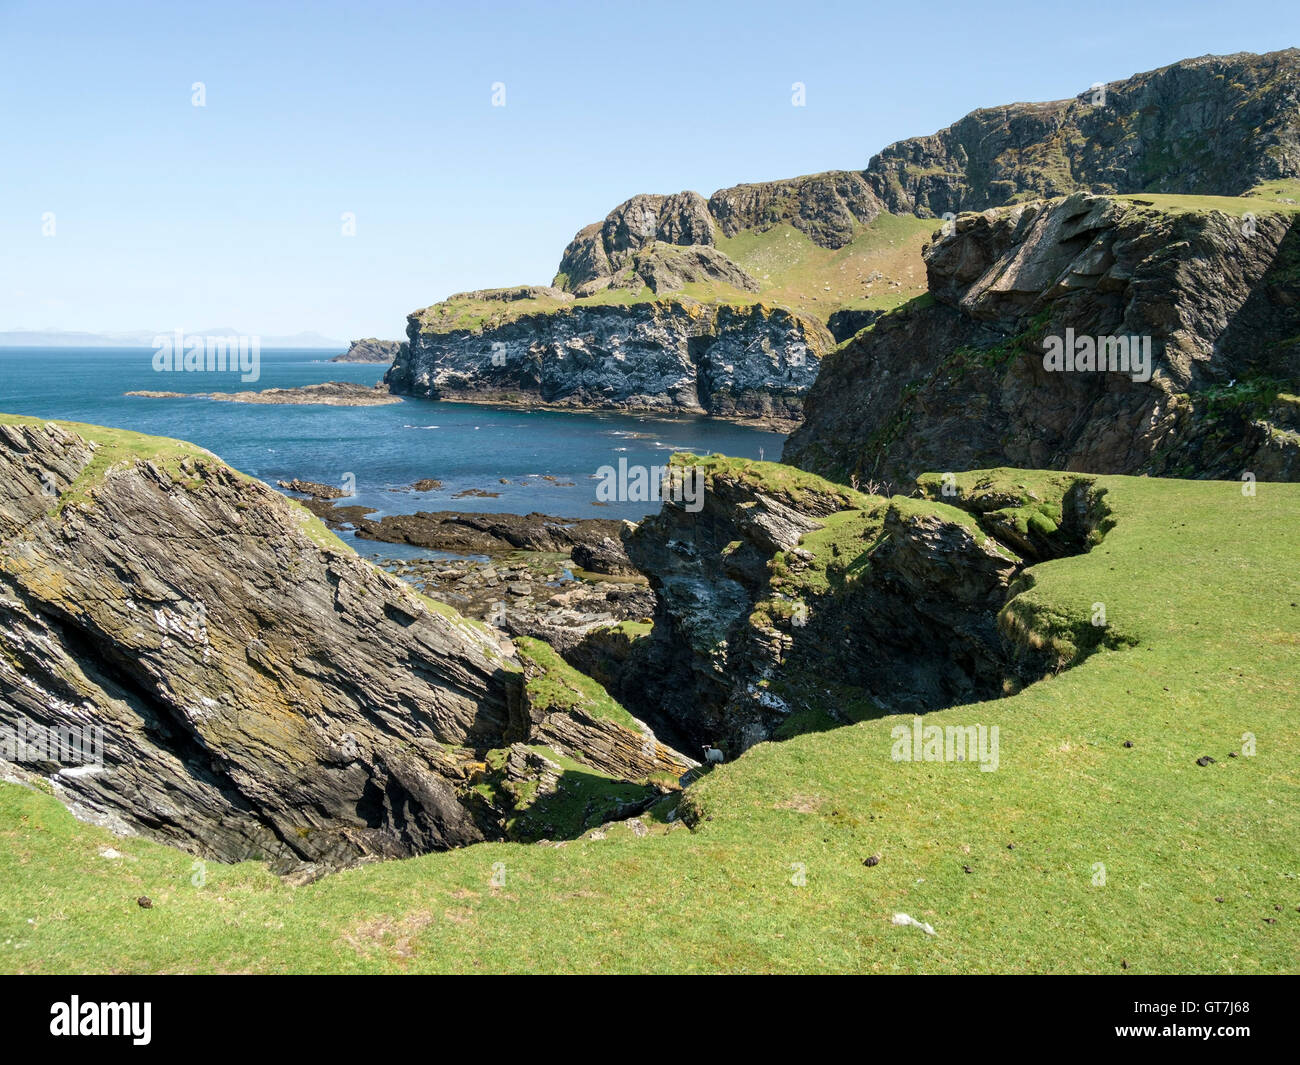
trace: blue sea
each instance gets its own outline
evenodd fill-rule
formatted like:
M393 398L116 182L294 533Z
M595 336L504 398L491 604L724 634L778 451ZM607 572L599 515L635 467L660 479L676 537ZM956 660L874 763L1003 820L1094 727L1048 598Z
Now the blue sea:
M245 383L231 372L156 372L151 348L0 348L0 412L92 423L188 440L208 449L234 467L268 483L296 478L341 486L348 473L355 479L355 497L337 501L375 508L372 517L417 511L538 512L569 518L604 517L638 519L659 509L656 502L624 502L595 506L596 471L603 465L663 465L675 449L778 460L784 436L699 417L660 418L634 415L522 410L414 399L378 407L281 406L227 403L198 398L162 399L124 396L125 391L148 390L191 393L291 387L333 380L373 384L382 379L385 365L328 362L336 352L316 350L263 350L258 381ZM373 558L427 554L396 545L352 540L358 551ZM426 478L442 481L443 489L422 494L408 491L413 482ZM470 488L496 493L495 497L454 496Z

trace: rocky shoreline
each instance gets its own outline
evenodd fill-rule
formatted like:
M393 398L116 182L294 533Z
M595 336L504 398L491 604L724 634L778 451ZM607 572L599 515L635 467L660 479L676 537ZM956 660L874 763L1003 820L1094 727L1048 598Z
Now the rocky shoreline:
M551 401L543 400L534 395L523 396L518 391L483 389L464 390L447 389L437 397L444 402L461 403L500 409L533 411L540 410L575 413L636 415L652 417L657 421L687 420L700 418L788 435L796 431L803 422L799 416L787 416L777 412L762 414L723 413L681 409L663 409L619 401L592 402L574 397Z
M628 622L648 629L656 605L647 578L634 567L624 548L623 535L635 529L635 523L606 519L566 519L538 513L518 514L441 511L367 518L372 508L335 503L342 494L337 488L297 479L279 482L281 488L299 495L298 501L331 528L350 531L360 539L402 544L445 553L450 557L422 559L380 558L376 564L428 596L512 636L544 639L561 654L590 669L591 663L579 646L592 633Z
M548 553L515 552L486 558L409 559L379 559L375 564L415 587L419 592L455 608L459 613L492 626L511 636L542 638L564 656L570 654L583 639L595 631L628 622L649 628L654 612L654 596L645 577L610 577L576 569L568 558Z
M577 554L580 567L612 575L635 573L622 550L621 535L632 524L620 520L592 518L578 519L556 517L535 512L525 515L452 511L421 511L411 514L389 514L377 520L366 517L375 509L357 505L336 505L337 489L298 480L280 483L284 489L306 494L298 501L331 528L348 530L361 539L408 545L419 548L464 554L495 555L517 551ZM303 491L309 488L329 495Z
M128 391L123 395L147 398L202 398L222 402L280 405L377 406L402 402L402 398L389 392L381 383L373 387L351 382L325 382L294 388L274 388L258 391L193 393L147 390Z

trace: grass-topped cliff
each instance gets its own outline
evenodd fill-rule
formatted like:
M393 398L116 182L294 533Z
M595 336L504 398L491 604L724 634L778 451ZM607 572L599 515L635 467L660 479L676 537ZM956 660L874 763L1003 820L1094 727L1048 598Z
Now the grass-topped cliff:
M926 714L926 726L999 725L999 768L985 773L973 762L894 762L891 730L911 717L877 717L757 746L689 788L670 822L671 797L641 819L645 834L624 825L564 846L491 844L344 871L303 887L282 883L258 864L208 865L200 877L187 854L76 822L51 796L12 785L0 786L3 967L11 971L303 971L396 972L442 971L1273 972L1294 971L1300 942L1295 841L1299 836L1300 583L1290 576L1299 547L1300 486L1263 484L1249 497L1237 483L1098 477L1110 526L1089 552L1035 564L1026 571L1040 641L1104 605L1107 621L1125 638L1010 696ZM1010 489L1048 495L1052 477L1006 471L990 482L975 473L957 480L958 501L971 506L1004 484L1009 523L1029 500ZM803 543L832 586L853 576L846 538L812 534ZM808 500L818 481L795 473L775 494ZM933 925L935 937L890 922L899 911ZM842 506L858 498L829 483L819 490ZM754 463L744 475L762 485L766 469ZM133 903L142 893L154 900L148 912Z
M723 304L738 307L762 304L784 307L812 320L824 322L839 310L888 310L924 291L924 272L919 250L937 228L934 220L884 214L856 227L851 240L840 248L824 248L790 224L784 222L766 231L744 230L731 237L718 234L715 247L743 269L756 282L753 289L739 287L721 279L692 279L663 293L663 297L709 305ZM635 263L625 268L616 280L623 282L580 297L556 287L527 286L456 294L411 316L422 332L488 331L528 315L580 308L615 305L626 306L655 301L660 295L636 272ZM642 250L636 262L671 253L672 246L656 241Z
M102 729L102 765L70 764L40 743L0 753L84 816L218 860L264 859L278 871L323 871L377 856L389 858L513 835L525 808L532 826L565 825L567 834L653 800L691 765L613 703L603 690L543 649L533 653L358 557L301 506L191 444L114 429L4 415L0 428L0 731Z
M979 110L933 135L899 141L873 156L864 168L735 186L712 193L638 194L577 233L565 249L551 285L463 292L408 316L409 349L398 356L386 380L394 392L438 398L554 406L682 410L792 424L800 415L817 366L834 344L926 294L925 244L951 236L957 216L1094 192L1156 208L1167 214L1219 210L1238 216L1294 206L1300 186L1300 129L1293 102L1300 83L1300 50L1261 55L1202 56L1062 100Z
M1114 196L1073 195L960 215L924 249L928 293L883 315L826 356L804 406L804 422L786 443L785 459L825 475L906 481L926 470L1009 465L1106 472L1292 480L1300 477L1300 429L1290 397L1300 393L1300 202L1290 182L1271 182L1238 197L1146 193ZM1150 351L1146 366L1067 372L1044 363L1048 343L1069 336L1116 337Z
M567 288L532 286L461 293L412 314L408 321L409 345L397 357L386 379L394 391L442 398L536 405L682 410L771 421L791 428L821 358L841 335L925 291L921 247L934 231L934 221L884 214L850 224L837 247L822 245L785 219L769 226L735 229L730 236L705 215L697 227L705 232L710 244L686 249L654 238L626 252L610 273L574 286L563 272L556 281Z

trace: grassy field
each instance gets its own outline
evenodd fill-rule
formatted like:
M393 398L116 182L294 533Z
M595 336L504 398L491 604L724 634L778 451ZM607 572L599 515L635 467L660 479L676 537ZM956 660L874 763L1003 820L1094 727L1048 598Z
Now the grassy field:
M1088 614L1098 602L1132 646L1104 651L1009 698L929 714L926 724L999 726L999 768L987 773L971 762L891 761L893 717L758 745L733 763L717 767L685 793L694 831L656 812L644 837L621 825L602 839L531 845L494 844L352 869L304 886L288 886L256 865L195 865L191 855L77 823L49 794L0 784L0 970L12 972L827 971L886 972L1292 972L1300 970L1300 690L1300 486L1263 484L1248 498L1237 484L1100 477L1116 525L1090 553L1043 564L1030 571L1040 616ZM890 923L900 911L934 926L935 936Z

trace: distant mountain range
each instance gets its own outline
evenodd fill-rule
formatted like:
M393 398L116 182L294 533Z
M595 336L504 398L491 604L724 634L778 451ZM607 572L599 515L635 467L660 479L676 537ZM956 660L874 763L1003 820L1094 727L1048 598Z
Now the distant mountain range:
M104 333L51 330L0 330L0 347L152 347L156 337L163 335L172 336L175 330L139 330L126 332ZM349 343L324 336L314 331L304 331L292 335L282 336L260 336L261 348L301 348L346 349ZM253 336L257 334L242 334L228 326L203 330L186 330L187 335L200 336Z

